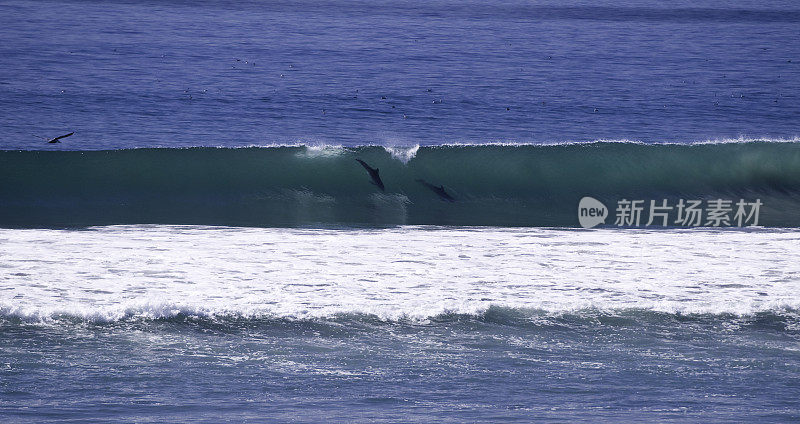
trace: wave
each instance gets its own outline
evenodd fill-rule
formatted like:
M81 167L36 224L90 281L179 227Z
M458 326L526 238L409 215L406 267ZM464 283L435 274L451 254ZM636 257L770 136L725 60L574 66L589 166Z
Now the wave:
M174 304L156 302L147 304L126 304L93 308L66 307L36 310L15 308L8 305L0 306L0 324L105 324L164 321L169 322L191 321L225 323L234 325L285 322L310 322L327 323L362 322L393 324L435 325L463 321L479 321L502 325L521 326L536 325L557 321L578 321L593 324L604 322L648 323L673 323L685 321L761 322L765 321L785 323L788 329L800 331L800 309L795 306L773 304L762 308L741 308L731 304L731 308L689 309L678 307L608 307L584 306L557 310L499 305L431 311L387 314L368 310L344 310L321 313L279 313L263 309L214 309L198 305Z
M603 142L544 145L453 145L393 148L378 146L349 147L333 146L291 146L248 148L141 149L106 151L0 151L0 227L73 227L116 224L186 224L250 226L354 225L397 225L408 224L577 227L576 207L582 197L591 196L612 207L620 199L662 200L697 199L762 200L760 226L800 227L800 142L756 142L744 139L692 144L642 144L631 142ZM378 191L356 157L379 169L387 191ZM437 186L455 201L437 194Z

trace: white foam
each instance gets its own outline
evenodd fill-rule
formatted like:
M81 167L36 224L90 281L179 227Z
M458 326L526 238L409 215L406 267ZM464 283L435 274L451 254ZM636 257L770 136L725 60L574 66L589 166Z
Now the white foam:
M736 138L725 138L709 139L697 142L692 144L734 144L757 143L800 143L800 137L797 136L788 138L757 137L755 138L741 136Z
M346 152L346 150L343 146L339 145L311 144L313 145L303 145L304 149L299 151L297 155L301 157L317 158L320 157L333 157L338 156Z
M415 157L420 147L418 144L413 146L407 147L391 147L383 146L384 149L395 159L400 161L405 164Z
M644 145L680 145L684 146L718 144L779 143L800 143L800 136L784 137L750 137L740 136L733 138L720 138L650 141L646 142L641 140L625 138L605 138L578 140L539 140L517 141L512 140L500 141L495 140L485 141L447 141L433 145L426 145L425 148L470 147L500 146L505 147L541 147L604 144L610 143ZM310 157L339 155L347 151L363 147L382 147L396 159L406 163L413 159L420 147L419 145L407 146L388 146L384 144L368 143L346 146L339 144L327 144L323 142L314 142L296 141L294 142L277 142L228 146L224 145L192 146L175 147L168 145L126 148L117 150L175 149L184 150L203 148L225 149L274 148L306 148L297 155ZM82 148L83 151L99 151L108 150L101 146L94 148Z
M800 307L800 230L713 231L709 230L648 231L644 230L589 230L405 227L375 230L267 229L171 226L114 226L94 228L88 231L0 229L0 314L41 321L64 315L100 321L136 317L157 318L178 315L313 318L345 313L373 314L383 319L425 319L445 313L479 314L492 306L536 309L558 314L592 307L601 310L639 309L675 313L727 313L741 315Z
M438 147L466 147L499 146L505 147L552 146L588 145L597 144L611 144L660 145L692 145L725 144L770 143L800 143L800 136L782 138L760 137L746 137L742 136L734 138L720 138L700 140L670 140L645 142L637 139L621 138L603 138L588 140L555 140L533 141L500 141L478 142L449 142L427 147L435 148Z

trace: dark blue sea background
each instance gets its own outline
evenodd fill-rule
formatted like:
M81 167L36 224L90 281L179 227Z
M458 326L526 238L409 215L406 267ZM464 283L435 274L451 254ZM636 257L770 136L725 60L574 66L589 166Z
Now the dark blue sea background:
M800 10L794 2L714 1L647 2L401 1L6 1L0 2L0 149L114 149L138 147L235 146L307 143L343 145L388 145L507 142L522 143L633 139L645 142L685 142L746 138L795 138L798 134L800 83ZM53 137L72 131L77 134L59 146L45 146L39 137Z
M506 241L471 250L456 243L428 253L417 273L404 275L405 251L384 259L383 250L399 244L376 236L371 260L348 264L349 251L337 251L335 260L313 252L350 240L361 226L440 225L441 241L458 225L560 227L540 236L561 247L558 237L577 223L572 209L582 194L613 202L625 195L765 199L763 226L797 226L800 185L800 4L790 1L433 1L0 0L0 227L4 227L0 263L0 422L628 422L795 422L800 420L800 301L785 292L800 276L790 264L799 252L770 249L770 231L759 236L762 256L740 263L732 257L753 247L716 231L693 246L692 267L707 261L725 272L724 278L698 270L696 285L671 298L694 305L697 293L724 300L701 311L659 308L657 291L674 280L648 281L634 252L597 280L585 280L584 271L595 263L586 252L600 245L611 262L625 243L576 242L573 255L539 259L547 252L520 249L505 268L491 269L497 293L468 294L489 308L419 311L415 300L388 289L352 310L309 317L303 296L317 286L342 287L357 301L361 288L384 284L382 260L394 267L391 278L425 287L449 287L463 281L428 276L448 266L460 272L469 257L502 257ZM252 226L255 235L212 258L182 242L221 230L182 226L150 239L142 235L163 224ZM515 306L514 293L525 287L524 274L552 287L569 281L575 303L559 310ZM240 256L279 226L304 227L316 237L274 241L275 250L232 270ZM215 289L172 306L132 308L126 301L156 300L173 288L196 283ZM289 284L263 271L275 254L297 248L298 254L274 271L302 281L292 270L314 260L318 271L306 284ZM274 305L292 304L292 313L249 314L241 302L264 295ZM354 157L382 166L388 193L377 194ZM209 313L202 302L221 298L227 290L246 294ZM449 151L440 144L525 144L520 151L497 146ZM142 253L149 248L184 265L176 271ZM659 256L648 264L681 271L687 264ZM457 201L444 203L419 178L446 189ZM106 290L105 282L137 282L132 292ZM58 273L58 266L79 260L94 268ZM140 240L134 245L103 251L107 241ZM349 266L376 274L348 280ZM618 297L638 301L617 303L612 283L624 281ZM787 247L797 232L775 230ZM210 269L195 282L179 275ZM409 313L385 317L381 305ZM537 272L555 267L561 273L545 279ZM608 301L600 306L582 302L597 295ZM45 140L71 132L75 134L54 145ZM656 143L705 144L714 146L649 146ZM328 153L330 146L345 146L346 153ZM339 232L321 234L319 222ZM119 230L109 224L147 225ZM313 301L339 301L326 293ZM427 252L422 242L412 252Z

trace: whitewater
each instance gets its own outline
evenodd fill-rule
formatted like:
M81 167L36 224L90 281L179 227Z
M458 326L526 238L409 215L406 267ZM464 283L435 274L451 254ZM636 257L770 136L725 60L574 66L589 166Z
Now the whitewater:
M107 322L136 319L165 319L181 316L215 318L325 319L350 314L373 316L378 319L424 321L448 314L481 315L492 307L552 314L600 312L614 314L635 310L673 314L752 315L757 313L792 314L800 307L796 294L800 265L800 231L789 229L711 230L576 230L521 228L451 228L412 226L383 229L270 229L179 226L113 226L71 230L0 230L0 312L3 318L32 322L70 321Z
M796 229L591 229L410 226L382 228L244 228L205 226L129 225L60 229L0 229L0 407L5 422L156 422L173 421L340 422L589 421L637 421L655 417L664 422L792 421L800 415L796 374L800 371L800 305L796 296L800 267L800 232Z

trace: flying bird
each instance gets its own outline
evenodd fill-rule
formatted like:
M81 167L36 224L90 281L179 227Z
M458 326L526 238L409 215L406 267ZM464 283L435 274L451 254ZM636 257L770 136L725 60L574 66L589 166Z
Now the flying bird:
M74 134L74 132L70 132L70 133L53 138L48 141L48 143L60 143L62 138L65 138L70 136Z

